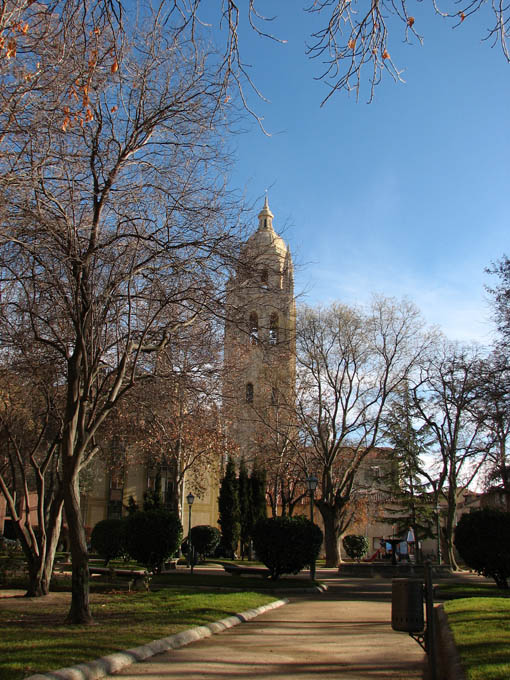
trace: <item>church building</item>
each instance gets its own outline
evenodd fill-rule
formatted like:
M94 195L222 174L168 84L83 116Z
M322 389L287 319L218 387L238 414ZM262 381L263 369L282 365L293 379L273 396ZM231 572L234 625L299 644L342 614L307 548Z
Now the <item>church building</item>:
M270 445L275 416L281 421L293 403L295 380L295 325L296 321L292 257L288 247L273 228L273 216L266 197L264 205L258 216L258 227L243 246L237 267L227 285L226 300L226 322L224 340L224 354L223 417L227 436L238 452L249 464ZM82 511L86 527L92 529L99 520L124 515L131 495L140 505L145 491L154 487L154 471L139 463L128 466L125 470L107 471L98 459L94 465L91 486L82 497ZM219 479L224 452L218 451L218 467L200 497L185 482L182 497L181 517L187 527L189 509L185 500L190 490L195 494L192 512L192 525L205 524L217 526ZM165 468L159 470L163 500L165 502L170 471Z
M258 228L248 239L242 251L237 269L227 286L224 349L224 369L223 408L226 431L238 448L239 454L250 465L271 441L271 431L282 428L282 421L293 409L295 383L295 336L296 316L292 257L289 248L273 228L274 216L269 207L267 197L258 218Z

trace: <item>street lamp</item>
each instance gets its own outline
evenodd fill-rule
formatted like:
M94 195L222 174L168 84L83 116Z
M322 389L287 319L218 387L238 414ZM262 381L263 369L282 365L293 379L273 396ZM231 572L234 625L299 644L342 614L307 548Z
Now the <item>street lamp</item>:
M310 497L310 520L313 525L314 522L314 494L318 484L318 480L316 476L312 475L307 477L306 482ZM313 581L315 578L315 558L310 565L310 577Z
M191 535L191 526L192 506L195 498L191 491L187 496L187 501L189 508L189 516L188 539L188 559L191 571L191 574L193 574L194 559L193 558L193 549Z
M441 529L440 524L440 507L438 499L436 502L436 519L437 541L437 549L438 565L442 565L441 542L441 537L440 533Z

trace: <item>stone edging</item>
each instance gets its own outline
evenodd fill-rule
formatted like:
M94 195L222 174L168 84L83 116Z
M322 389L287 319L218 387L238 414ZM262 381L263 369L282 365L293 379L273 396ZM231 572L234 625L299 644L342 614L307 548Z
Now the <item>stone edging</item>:
M93 661L42 674L29 675L25 680L96 680L110 674L118 671L136 662L142 661L156 654L182 647L190 643L210 636L249 620L265 612L279 607L288 603L288 599L281 599L254 609L250 609L219 621L192 628L162 639L153 641L142 646L108 655Z
M466 680L466 676L462 667L457 649L452 632L448 623L448 618L441 603L434 608L437 627L437 632L436 637L438 644L438 657L440 669L440 677L449 680Z

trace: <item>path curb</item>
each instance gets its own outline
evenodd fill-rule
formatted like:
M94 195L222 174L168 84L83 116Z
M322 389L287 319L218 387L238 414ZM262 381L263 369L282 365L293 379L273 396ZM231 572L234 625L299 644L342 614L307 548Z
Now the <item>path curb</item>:
M162 639L156 640L141 646L128 650L111 654L87 663L80 664L50 672L28 676L25 680L96 680L118 671L136 662L142 661L156 654L182 647L193 642L210 636L249 620L265 612L287 604L288 600L284 598L254 609L250 609L221 620L186 630Z
M437 637L438 645L439 677L448 680L466 680L466 676L460 661L460 658L448 620L447 614L444 610L443 604L439 604L434 610L437 624Z

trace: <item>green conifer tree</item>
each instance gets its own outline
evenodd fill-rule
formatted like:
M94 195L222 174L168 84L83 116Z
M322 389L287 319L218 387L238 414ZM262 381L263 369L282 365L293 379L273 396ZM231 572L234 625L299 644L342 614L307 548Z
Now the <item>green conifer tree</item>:
M429 433L426 427L417 429L413 423L413 414L409 393L406 388L397 400L393 401L392 409L385 420L385 429L387 438L393 449L392 459L393 463L391 472L385 477L384 482L398 506L392 513L397 524L397 533L404 536L409 528L413 530L417 548L417 561L422 561L418 546L420 541L433 535L434 510L428 490L428 483L423 473L423 464L422 457L429 445Z
M250 478L250 482L252 499L252 515L253 527L261 519L265 519L267 515L266 488L266 471L260 464L258 460L255 460Z
M240 525L240 551L242 559L251 558L251 546L253 522L253 509L251 485L246 464L243 456L240 462L238 483L239 489Z
M235 464L230 456L227 462L225 473L220 488L218 501L219 511L219 518L218 522L220 526L222 535L222 548L225 554L229 557L234 557L239 542L241 526L240 525L240 512L238 482L236 475Z

